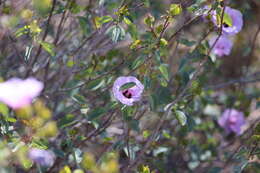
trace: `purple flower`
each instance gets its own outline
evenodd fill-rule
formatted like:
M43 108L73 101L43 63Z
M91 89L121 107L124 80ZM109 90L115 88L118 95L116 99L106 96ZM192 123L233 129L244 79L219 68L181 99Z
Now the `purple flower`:
M34 162L42 166L44 166L49 167L53 165L55 158L55 156L53 152L49 150L44 150L35 148L31 148L33 149L30 149L28 153L28 157Z
M221 117L218 121L218 124L223 128L224 128L227 133L233 132L240 136L241 133L241 125L242 127L245 123L244 115L243 112L240 112L235 109L226 109L223 113Z
M140 81L136 78L132 76L126 76L124 77L118 77L114 83L113 88L113 93L114 97L122 103L126 105L131 106L134 104L132 103L138 101L141 99L141 95L144 89L144 87ZM132 87L124 90L120 90L120 88L124 85L129 83L135 83L135 86Z
M224 35L222 35L218 40L214 46L212 50L213 53L221 57L224 55L229 55L231 52L231 50L233 46L233 44L231 40L229 40L229 38ZM209 45L212 47L215 42L217 38L217 36L215 36L211 38L209 42Z
M18 78L12 78L5 82L1 83L0 84L0 101L6 104L11 107L11 108L16 109L23 107L30 104L33 98L37 97L40 93L43 88L43 83L33 78L29 78L25 80L22 80Z
M243 17L240 11L229 7L225 7L225 13L231 18L232 22L232 26L227 25L229 24L223 23L222 28L224 33L228 35L234 35L241 31L241 30L243 26ZM219 24L217 21L216 13L215 10L212 16L212 20L215 25L219 26Z

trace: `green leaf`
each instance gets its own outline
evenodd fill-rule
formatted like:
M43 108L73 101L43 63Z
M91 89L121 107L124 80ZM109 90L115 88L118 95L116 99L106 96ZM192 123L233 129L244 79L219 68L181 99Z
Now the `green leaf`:
M41 139L33 139L32 142L31 147L37 148L45 150L48 149L48 141Z
M1 103L0 104L0 113L5 116L8 116L9 112L9 110L7 106L5 104Z
M146 8L150 7L150 0L142 0L144 4L144 5Z
M103 78L99 78L99 79L94 80L88 83L88 85L86 87L91 90L96 90L100 88L105 84L105 80Z
M167 81L169 81L169 77L168 66L167 64L161 64L159 67L159 69L163 76Z
M125 36L125 31L122 27L118 25L113 25L115 26L111 26L106 32L106 34L107 34L111 37L112 41L116 43L117 42L123 40Z
M131 23L128 27L128 33L130 34L132 39L134 40L138 40L139 36L138 38L139 33L137 29L137 26L132 23L132 25Z
M103 24L104 24L109 22L114 20L113 19L111 16L103 16L101 17L96 17L94 18L95 24L98 30Z
M55 148L52 149L52 150L55 154L57 156L62 158L66 156L66 153L59 149Z
M234 166L233 171L235 173L243 173L241 172L245 169L249 162L247 162L249 161L245 159L241 159L241 161L238 165Z
M80 12L83 8L83 7L79 5L74 1L71 2L71 7L69 8L71 12L71 13L76 14Z
M39 41L39 43L45 51L49 53L51 56L55 56L54 47L56 47L52 44L47 42L41 41Z
M144 85L145 89L149 89L151 86L151 80L149 76L144 76Z
M32 0L32 4L34 8L37 12L39 14L43 16L47 14L50 10L52 5L52 1L48 0Z
M168 147L163 147L161 146L153 150L153 154L154 156L158 156L159 154L166 153L170 150L169 149Z
M88 19L87 18L82 16L78 16L77 18L81 29L84 35L86 35L90 33L90 26L88 22Z
M145 59L145 57L143 56L141 56L136 59L134 61L131 65L131 69L135 69L140 66L140 65L144 63Z
M134 82L131 82L127 83L120 87L120 91L125 90L131 88L136 85Z
M74 60L68 60L66 64L68 68L69 66L70 68L74 66L75 64Z
M150 109L153 111L155 111L156 108L158 104L156 99L156 95L155 94L151 94L150 98L149 96Z
M178 42L186 46L190 47L196 44L196 41L190 41L186 39L181 39L179 40L178 41Z
M179 122L182 126L186 125L187 119L187 118L184 112L177 110L176 112L175 110L176 116L176 117Z
M168 45L168 42L165 38L161 38L160 40L160 44L163 48L164 47Z
M75 121L75 116L72 114L67 114L61 118L58 122L58 127L60 128L64 128L74 123Z
M102 24L107 23L114 20L113 19L111 16L103 16L101 17L100 18L100 23Z
M155 20L154 16L153 16L151 14L147 15L144 19L144 23L148 26L152 27L153 23L154 25Z
M227 24L230 28L233 24L232 19L227 13L224 13L223 22L223 24Z
M182 8L180 4L171 4L170 7L170 14L173 16L179 15L182 11Z
M132 23L132 22L128 17L124 17L123 20L127 25L133 24Z
M140 173L151 173L150 168L147 166L145 166L143 165Z
M142 135L146 140L151 134L148 130L144 130L142 134Z
M163 77L162 78L159 74L158 77L157 77L159 82L161 86L166 87L168 86L168 84L167 80Z
M187 115L186 118L187 116L187 131L190 132L194 129L196 125L195 121L192 117L192 116Z
M162 62L161 58L160 51L155 51L155 59L157 64L161 64Z
M6 117L5 120L9 122L13 123L17 121L15 118L11 117Z
M29 46L26 46L25 54L24 57L25 61L28 61L30 57L33 46L33 45Z
M94 120L98 118L106 112L106 109L102 107L100 107L93 109L87 116L88 120L90 121Z
M117 42L119 39L121 32L120 34L121 31L119 27L115 27L112 32L112 40L115 42Z
M196 4L190 5L192 6L187 7L187 11L191 13L193 13L197 12L200 8L200 6L199 5L195 3Z
M225 24L229 26L230 28L233 24L232 19L227 13L224 13L223 20L223 24ZM217 11L217 23L219 27L221 24L222 9L223 10L222 8L218 8Z
M86 100L84 97L84 96L76 94L76 95L73 96L72 99L80 104L86 104L87 101Z
M122 108L123 118L124 120L130 122L132 120L132 116L134 111L134 108L130 106L125 106Z
M14 33L16 38L17 38L23 35L28 33L29 31L29 29L27 25L23 27L18 29L18 30Z
M129 123L130 128L135 131L139 132L140 130L139 125L139 121L134 119L132 119Z
M171 137L171 136L168 132L164 130L162 134L165 138L170 139Z
M155 101L157 105L159 105L169 103L172 99L171 93L172 94L169 88L165 87L157 87L155 94Z

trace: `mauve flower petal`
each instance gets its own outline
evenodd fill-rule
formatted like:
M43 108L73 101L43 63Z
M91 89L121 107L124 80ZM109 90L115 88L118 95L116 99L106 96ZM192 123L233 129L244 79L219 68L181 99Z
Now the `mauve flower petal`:
M242 131L241 132L241 127L245 124L245 120L243 112L240 112L235 109L226 109L223 113L219 120L218 119L218 124L223 128L224 128L227 133L233 132L237 134L237 135L241 135Z
M242 14L239 10L233 9L229 7L226 7L225 10L226 13L231 17L233 25L230 27L223 27L223 32L224 30L225 34L232 35L234 35L241 31L241 30L243 26L243 18Z
M123 77L118 77L114 83L112 91L115 98L122 103L129 106L132 106L134 102L140 100L142 92L143 92L144 87L140 81L136 78L132 76L121 76ZM120 90L121 87L126 84L132 82L136 85L128 89L131 93L132 94L132 98L128 98L124 96Z
M227 110L225 110L221 117L218 119L218 124L222 127L224 128L229 116L229 111Z
M233 46L233 44L231 40L229 40L229 38L224 35L220 36L218 40L214 46L212 50L214 54L218 55L220 57L225 55L229 55L231 52L231 50ZM211 38L209 42L209 45L212 47L218 37L216 36L215 36Z
M229 7L225 7L225 13L229 15L232 20L232 26L228 27L226 27L222 26L223 32L228 35L234 35L241 31L241 30L243 26L243 17L241 12L240 11ZM216 16L216 12L215 10L212 14L212 19L213 23L217 26L218 25Z
M23 107L31 103L31 102L33 98L38 96L43 88L43 83L33 78L29 78L25 80L22 80L18 78L12 78L5 82L1 83L0 84L0 101L6 104L11 107L11 108L16 109Z
M232 125L234 124L230 125L229 127L231 130L232 131L238 135L241 135L241 126L238 124L236 124Z
M43 83L33 78L29 78L25 80L23 84L23 87L26 89L31 91L32 92L28 92L28 96L30 96L32 98L37 97L39 95L43 88Z
M42 166L44 166L49 167L53 165L55 158L55 156L53 152L49 150L44 150L35 148L31 148L33 149L30 149L28 153L28 157L34 162Z

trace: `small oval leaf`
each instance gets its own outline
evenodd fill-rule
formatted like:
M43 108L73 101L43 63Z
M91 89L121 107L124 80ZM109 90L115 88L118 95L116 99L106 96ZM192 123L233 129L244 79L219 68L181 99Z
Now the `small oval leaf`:
M186 125L187 121L187 118L184 112L177 110L176 112L175 110L176 116L176 117L179 122L182 126Z

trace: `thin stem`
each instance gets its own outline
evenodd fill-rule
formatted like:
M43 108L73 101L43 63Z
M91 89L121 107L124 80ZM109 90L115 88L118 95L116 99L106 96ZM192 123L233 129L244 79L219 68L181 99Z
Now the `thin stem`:
M54 10L56 5L57 0L53 0L51 11L50 10L49 16L47 20L46 29L43 35L42 40L42 41L46 41L45 40L49 31L49 27L51 19L53 15ZM42 46L40 44L39 47L35 56L31 63L30 68L29 67L26 75L26 77L30 75L31 71L32 70L34 65L37 61L40 54L42 50Z

